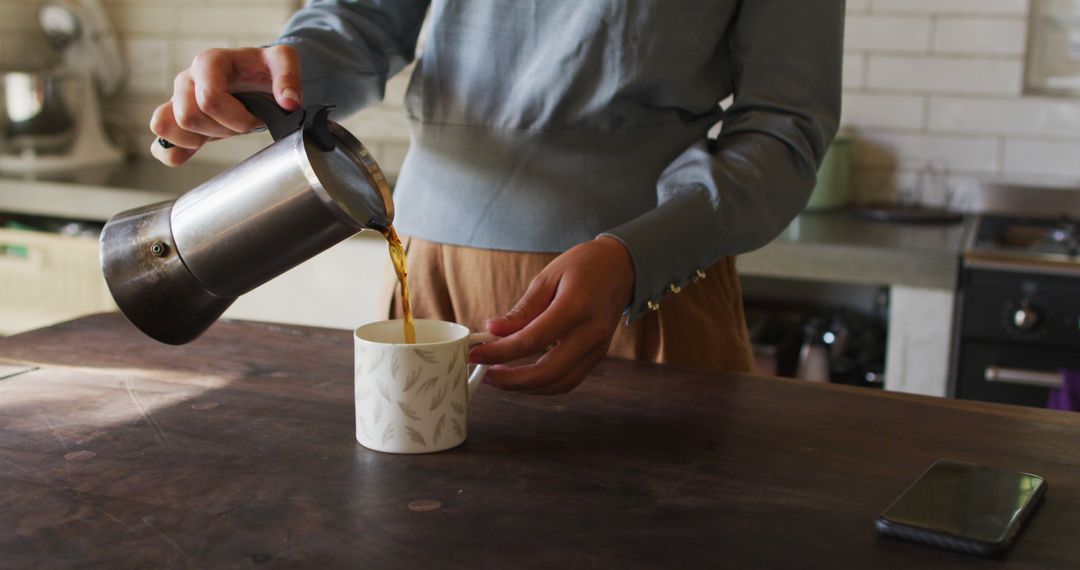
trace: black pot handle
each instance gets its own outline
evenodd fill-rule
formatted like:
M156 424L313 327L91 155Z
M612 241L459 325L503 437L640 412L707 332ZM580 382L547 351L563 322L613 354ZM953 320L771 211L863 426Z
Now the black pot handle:
M335 137L329 132L328 115L332 107L324 105L318 105L299 109L290 112L279 106L272 95L260 92L240 92L231 94L238 100L255 116L265 123L273 139L277 141L291 134L300 128L304 128L305 132L320 149L327 152L335 149Z
M302 108L295 111L288 111L278 105L272 95L259 92L241 92L231 94L244 105L247 110L266 124L267 128L275 141L287 136L303 126L305 116L305 112Z

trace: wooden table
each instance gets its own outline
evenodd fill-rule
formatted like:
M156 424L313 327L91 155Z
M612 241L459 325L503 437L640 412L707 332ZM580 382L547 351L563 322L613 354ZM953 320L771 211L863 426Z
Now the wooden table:
M804 382L607 361L573 394L554 398L509 394L484 386L472 406L469 442L449 452L418 456L385 455L363 449L354 440L351 337L342 331L223 321L192 345L170 348L146 339L116 315L99 315L0 340L0 567L242 567L263 565L437 568L595 567L866 568L1059 568L1080 566L1080 414L926 398ZM934 460L944 457L1031 471L1045 476L1050 486L1044 503L1003 564L875 536L874 517Z

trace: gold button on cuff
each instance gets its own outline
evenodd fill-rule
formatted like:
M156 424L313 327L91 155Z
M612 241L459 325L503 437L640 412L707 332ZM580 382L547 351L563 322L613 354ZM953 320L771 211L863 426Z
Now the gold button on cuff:
M669 294L677 294L681 292L682 288L674 284L670 284L667 290Z
M646 302L646 308L651 311L656 311L660 308L659 304L651 300Z
M704 279L707 277L706 276L705 272L701 270L697 270L695 273L695 279L698 280Z

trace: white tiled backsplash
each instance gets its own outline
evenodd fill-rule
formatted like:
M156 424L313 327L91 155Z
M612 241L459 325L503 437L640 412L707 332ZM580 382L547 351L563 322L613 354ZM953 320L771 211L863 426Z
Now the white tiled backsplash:
M130 68L130 78L124 92L106 104L106 120L131 150L144 155L153 138L147 126L153 110L171 94L172 80L178 72L187 67L198 52L211 47L234 47L263 45L273 40L301 1L295 0L101 0L122 40L122 47ZM397 173L409 145L402 105L407 73L394 79L388 87L386 103L353 117L344 123L368 146L391 177ZM36 10L40 0L0 0L0 66L7 68L34 66L36 54L49 53L50 49L36 26ZM270 141L264 134L239 137L210 144L197 155L197 160L233 163L248 157Z
M857 137L856 188L863 198L887 196L898 184L902 188L916 185L917 173L927 167L949 171L952 188L961 193L986 178L1040 179L1051 177L1080 180L1080 100L1022 96L1023 56L1026 43L1028 0L849 0L844 69L844 124ZM109 122L122 129L138 152L144 152L151 138L146 127L151 111L169 94L172 76L188 65L195 54L204 48L260 45L272 40L299 3L295 0L104 0L113 22L120 33L134 73L125 93L109 105ZM407 71L390 82L385 103L349 119L345 124L364 141L391 175L397 171L409 143L402 107ZM0 0L0 60L6 67L24 62L27 55L48 51L33 22L37 0ZM201 153L201 160L235 162L265 144L263 137L250 136L213 144ZM927 195L928 202L941 197Z
M999 180L1027 183L1080 186L1080 99L1034 97L1022 95L1029 0L848 0L845 61L843 124L857 137L855 187L863 199L884 198L899 189L908 192L923 187L923 201L941 203L950 190L954 195L954 204L963 207L965 194L977 190L980 181ZM928 184L924 181L939 179L933 172L948 173L946 183Z

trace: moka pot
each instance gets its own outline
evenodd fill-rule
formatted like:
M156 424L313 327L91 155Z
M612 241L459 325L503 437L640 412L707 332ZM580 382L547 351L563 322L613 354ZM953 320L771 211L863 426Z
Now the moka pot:
M240 296L364 229L386 230L395 216L388 186L378 165L362 144L345 129L327 118L331 107L313 105L290 113L277 106L270 95L255 93L233 94L255 115L264 121L275 142L249 158L175 200L150 205L114 215L103 228L100 241L101 265L111 294L125 317L146 335L166 344L184 344L198 337Z

